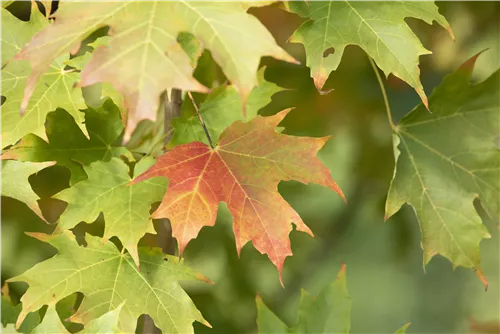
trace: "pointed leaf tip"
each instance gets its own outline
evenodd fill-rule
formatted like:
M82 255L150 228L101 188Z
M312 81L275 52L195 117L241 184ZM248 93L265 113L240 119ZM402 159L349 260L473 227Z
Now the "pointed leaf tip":
M485 293L488 289L489 284L484 273L481 268L476 268L474 271L475 274L483 284L485 288Z

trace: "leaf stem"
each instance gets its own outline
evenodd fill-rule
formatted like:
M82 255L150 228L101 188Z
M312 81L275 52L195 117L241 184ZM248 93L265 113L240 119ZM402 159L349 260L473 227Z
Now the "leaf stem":
M380 87L384 102L389 124L391 128L394 132L397 132L397 127L393 121L389 103L387 95L384 84L383 83L382 78L376 65L372 58L369 55L368 58L373 69Z
M207 128L203 119L196 104L191 92L188 92L188 95L191 100L192 103L198 116L198 117L203 128L209 143L212 149L214 149L214 146Z

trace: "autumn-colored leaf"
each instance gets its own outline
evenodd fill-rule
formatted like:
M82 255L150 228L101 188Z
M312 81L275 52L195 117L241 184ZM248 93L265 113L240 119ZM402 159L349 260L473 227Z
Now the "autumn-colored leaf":
M119 327L122 332L131 333L135 332L138 317L143 314L148 314L153 318L155 325L165 333L193 333L192 322L197 321L206 323L192 301L180 285L179 281L192 281L204 278L181 263L178 258L164 255L160 249L139 248L141 263L140 272L129 254L119 251L113 243L104 241L100 238L88 235L85 238L86 246L79 246L72 232L66 231L60 234L49 235L36 233L30 235L55 247L58 251L57 255L36 265L22 274L7 281L12 282L24 281L30 285L21 299L23 308L17 320L17 327L21 324L28 313L38 310L44 305L54 306L60 300L76 292L83 292L84 298L78 310L69 320L91 326L92 321L119 307L123 303L123 307L119 315Z
M55 18L55 22L34 37L18 56L18 59L28 59L32 66L32 70L22 104L22 109L26 108L38 79L47 69L54 59L67 52L77 52L82 40L100 27L109 26L111 35L109 47L101 46L94 51L92 58L83 70L80 85L85 86L100 82L110 82L124 97L129 113L126 140L141 119L147 118L154 119L161 92L170 88L204 92L208 90L192 77L193 69L192 61L177 41L180 32L191 32L209 50L226 75L237 88L244 102L256 82L256 72L262 55L290 61L296 61L276 44L273 37L257 19L245 12L254 3L227 2L223 3L179 1L73 2L60 2Z
M416 90L425 105L427 98L420 80L419 56L429 54L404 20L409 17L421 19L430 24L434 21L447 29L453 38L450 26L444 17L439 14L437 6L433 2L391 1L380 2L362 1L312 1L307 4L303 1L290 1L285 3L289 10L307 19L290 38L291 43L303 43L307 56L307 64L311 69L311 75L318 90L321 90L332 71L336 70L340 63L345 48L349 45L358 45L368 53L387 76L391 73L405 81Z
M329 137L319 138L297 137L276 133L275 128L287 114L288 109L274 116L268 117L258 116L247 123L237 121L223 132L215 149L199 142L178 146L158 159L157 163L133 181L134 184L156 176L168 177L170 184L161 205L152 216L156 218L167 217L172 222L173 236L177 238L181 253L189 241L196 237L202 226L212 226L215 222L219 202L226 202L234 220L233 225L238 252L249 240L262 253L266 253L281 273L285 258L291 254L290 241L288 236L294 222L298 230L312 234L295 210L281 197L277 190L278 183L283 180L296 180L306 184L312 182L331 188L343 197L342 191L332 179L329 171L315 155L323 146Z
M460 266L477 269L476 274L486 283L480 269L480 243L483 238L490 238L489 234L474 206L474 199L478 198L488 215L496 221L500 221L500 152L499 148L500 120L500 101L498 97L500 78L500 71L496 71L491 77L479 84L470 85L469 80L477 57L473 57L454 73L446 77L443 82L430 97L430 107L432 113L426 112L423 105L417 107L401 120L400 124L395 127L396 167L386 203L386 217L388 218L398 211L403 204L407 203L413 206L419 221L421 233L424 265L438 253L452 261L453 267Z

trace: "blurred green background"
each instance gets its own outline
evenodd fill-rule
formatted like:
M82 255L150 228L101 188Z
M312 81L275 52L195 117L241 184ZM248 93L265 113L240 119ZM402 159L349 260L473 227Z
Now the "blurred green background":
M261 295L265 303L290 326L295 322L301 288L314 294L335 278L341 263L347 264L347 284L353 302L352 315L352 333L391 333L410 320L409 333L497 333L500 329L500 291L499 287L500 255L498 222L483 220L493 238L481 242L484 273L490 284L487 292L472 271L460 268L453 271L450 263L437 255L424 271L418 225L413 210L407 206L384 224L384 204L394 166L391 136L378 83L365 53L359 47L351 46L346 49L340 68L331 75L325 88L335 90L323 96L315 90L308 68L264 58L262 64L267 66L265 78L288 90L275 94L271 103L259 113L269 115L289 107L295 107L282 124L288 134L314 136L334 135L319 155L347 196L348 206L331 190L315 185L304 185L297 182L282 182L279 187L281 194L298 212L316 236L312 238L305 233L294 231L290 234L294 255L286 260L283 277L285 289L279 283L277 269L248 243L238 259L231 225L233 220L223 204L215 228L203 228L199 236L188 245L184 255L187 263L216 283L212 286L186 287L197 306L212 325L212 330L197 323L194 328L200 333L251 333L256 331L255 294ZM500 2L438 2L439 10L449 21L456 37L455 43L442 28L412 19L406 20L432 54L421 58L421 78L428 96L445 76L478 51L489 48L478 60L473 79L480 82L500 67ZM9 198L2 198L1 256L3 281L56 254L53 248L25 235L24 231L51 232L55 226L45 224L23 204ZM30 183L39 196L42 210L49 221L55 222L66 204L48 197L69 186L69 170L55 165L30 178ZM302 45L285 43L288 38L301 22L299 17L284 11L277 5L251 10L271 31L280 45L305 64L304 51ZM386 82L393 116L397 121L419 103L419 98L409 86L391 75ZM77 229L99 235L102 231L102 221L89 225L79 225ZM27 286L18 282L11 285L11 296L17 302ZM157 236L147 235L142 244L158 245ZM63 312L70 313L71 303L65 303ZM20 5L12 10L22 14L24 6Z

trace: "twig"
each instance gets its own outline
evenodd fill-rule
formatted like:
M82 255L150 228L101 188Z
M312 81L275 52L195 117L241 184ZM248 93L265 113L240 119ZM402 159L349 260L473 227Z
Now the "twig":
M188 92L188 95L194 107L204 131L210 145L213 150L214 148L214 146L207 128L203 119L196 104L191 92Z
M397 127L394 123L393 121L391 112L386 91L381 77L378 69L372 58L368 56L368 58L377 78L383 97L384 102L389 124L391 128L394 132L398 131Z

